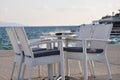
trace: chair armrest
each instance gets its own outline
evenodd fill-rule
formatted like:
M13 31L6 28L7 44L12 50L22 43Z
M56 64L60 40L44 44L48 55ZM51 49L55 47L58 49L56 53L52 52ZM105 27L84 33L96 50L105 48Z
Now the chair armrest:
M28 41L30 42L28 43L33 43L37 41L42 41L39 39L32 39Z
M96 41L107 42L110 40L106 39L102 39L90 38L91 39L86 39L86 41Z
M49 39L41 39L43 40L39 39L31 39L33 40L29 40L29 45L31 46L35 46L41 44L41 42L48 41L52 41Z
M65 40L70 41L84 41L82 40L89 41L97 41L108 42L110 40L102 39L90 38L83 39L81 38L68 38Z
M42 44L46 44L56 42L60 42L62 40L56 40L44 39L45 40L40 40L29 43L30 46L34 46Z
M69 41L81 41L86 39L78 38L67 38L64 40Z

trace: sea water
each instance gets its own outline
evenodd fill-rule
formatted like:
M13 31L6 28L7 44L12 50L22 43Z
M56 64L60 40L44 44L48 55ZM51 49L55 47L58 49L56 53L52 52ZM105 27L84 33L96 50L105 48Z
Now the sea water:
M37 26L28 27L30 26L25 26L25 29L28 39L39 39L40 37L41 36L45 33L53 33L57 32L72 31L78 31L79 30L79 26L52 26L54 27L50 26L46 27L48 26L44 27L40 26L35 27ZM0 27L0 50L8 50L12 49L12 46L8 36L6 32L5 27ZM109 42L111 44L120 44L120 35L111 35Z
M39 39L40 37L41 36L45 33L50 33L53 32L51 33L66 31L75 31L79 30L79 26L44 26L46 27L42 26L44 27L40 26L25 26L25 29L28 39ZM8 50L12 49L12 46L8 36L6 32L5 27L0 27L0 50Z

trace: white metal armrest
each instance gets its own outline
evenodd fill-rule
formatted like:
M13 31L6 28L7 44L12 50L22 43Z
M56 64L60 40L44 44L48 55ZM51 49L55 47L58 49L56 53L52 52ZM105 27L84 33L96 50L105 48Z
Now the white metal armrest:
M85 40L86 41L97 41L108 42L110 40L102 39L90 38L85 39L79 38L68 38L65 40L70 41L81 41Z
M68 38L64 40L69 41L81 41L85 39L80 38Z
M42 44L46 44L56 42L60 42L62 40L54 40L46 39L48 40L43 40L37 41L30 43L30 46L34 46Z
M31 44L38 43L44 41L52 41L49 39L31 39L30 41L29 39L29 44Z
M107 42L110 40L106 39L100 39L92 38L88 38L90 39L86 39L86 41L96 41Z
M31 39L30 38L29 43L33 43L37 41L43 41L40 39Z

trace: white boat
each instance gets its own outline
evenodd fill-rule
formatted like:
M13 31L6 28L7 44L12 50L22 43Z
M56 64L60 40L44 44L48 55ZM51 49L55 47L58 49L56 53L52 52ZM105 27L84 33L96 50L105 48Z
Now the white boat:
M114 12L111 17L111 15L107 15L98 20L93 21L93 24L111 24L112 23L113 24L113 28L111 34L112 35L120 35L120 11L119 9L119 13L114 14Z

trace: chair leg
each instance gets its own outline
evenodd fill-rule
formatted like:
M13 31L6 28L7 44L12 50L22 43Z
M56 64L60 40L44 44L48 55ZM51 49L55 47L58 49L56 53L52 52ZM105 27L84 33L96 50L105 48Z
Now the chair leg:
M57 65L55 64L53 64L53 76L56 76L57 74L57 69L56 71Z
M31 80L32 76L32 65L29 66L29 71L28 80Z
M21 80L24 80L24 77L26 65L24 64L23 63L23 68L21 74L22 72Z
M48 80L53 80L53 64L48 64Z
M15 68L16 62L14 62L13 65L11 74L10 79L11 80L12 80L13 75Z
M82 68L81 63L82 62L78 61L79 69L80 70L80 74L82 74Z
M60 80L65 80L65 73L64 64L64 60L61 60L60 64L61 70L61 75L62 79Z
M41 73L41 66L39 64L38 69L38 76L40 79Z
M54 68L54 75L52 76L56 76L54 78L54 80L57 80L60 76L60 63L54 63L56 64L52 64L54 65L53 70Z
M22 65L22 60L19 64L18 73L17 80L20 80L21 69Z
M111 72L109 63L106 55L105 57L105 62L107 69L108 76L108 80L112 80Z
M84 58L83 62L84 66L84 80L88 80L88 70L87 59Z
M67 76L70 76L70 67L68 59L65 59L65 71Z
M61 71L61 63L57 63L58 65L58 74L60 77Z
M91 61L93 73L93 77L95 78L96 77L96 73L95 68L94 61Z
M96 76L95 75L95 71L94 62L91 60L89 60L89 64L91 76L95 78Z

